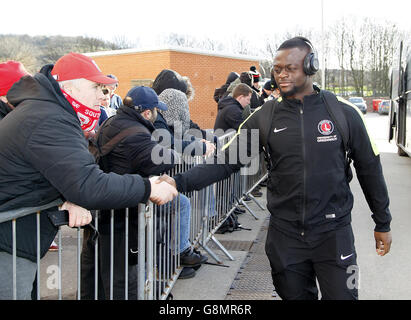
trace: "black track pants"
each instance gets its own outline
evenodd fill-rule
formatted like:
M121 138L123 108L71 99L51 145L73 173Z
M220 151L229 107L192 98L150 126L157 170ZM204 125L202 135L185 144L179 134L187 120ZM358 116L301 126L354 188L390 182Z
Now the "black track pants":
M288 236L270 226L268 230L266 245L266 251L272 270L273 283L278 294L284 300L307 300L318 299L318 291L316 281L318 279L322 299L345 300L358 300L359 270L356 261L356 256L354 240L351 224L340 229L326 233L318 240L311 243Z

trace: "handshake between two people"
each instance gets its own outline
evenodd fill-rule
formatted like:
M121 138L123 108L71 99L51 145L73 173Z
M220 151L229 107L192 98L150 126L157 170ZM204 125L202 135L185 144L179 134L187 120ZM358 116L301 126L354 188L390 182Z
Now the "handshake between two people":
M178 194L178 192L176 188L176 184L173 178L172 178L166 174L159 176L154 176L149 178L151 186L150 201L158 205L162 205L168 202L173 200Z

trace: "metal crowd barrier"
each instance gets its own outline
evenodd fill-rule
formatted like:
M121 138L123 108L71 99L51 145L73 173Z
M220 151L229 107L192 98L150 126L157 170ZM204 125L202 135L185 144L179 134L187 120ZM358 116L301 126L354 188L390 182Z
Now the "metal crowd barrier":
M137 266L130 271L137 274L137 289L136 298L140 300L166 300L182 270L179 254L180 236L180 219L179 196L172 202L161 207L151 203L138 205L138 253ZM248 196L262 209L264 209L251 194L255 187L267 177L266 169L264 165L263 156L258 159L252 161L248 170L252 169L255 174L249 175L242 175L238 172L225 179L203 189L186 194L190 200L191 210L190 233L190 242L195 247L201 247L218 263L222 263L221 259L208 247L208 241L213 241L224 253L229 259L235 260L216 238L215 233L224 222L234 211L238 205L244 205L250 214L257 218L245 201ZM17 299L16 284L16 220L24 216L35 213L37 217L37 278L36 295L37 299L41 299L40 240L40 213L45 210L59 205L63 202L59 199L47 205L34 208L25 208L0 213L0 223L12 220L13 256L13 299ZM124 250L125 264L124 275L124 299L128 299L130 282L129 278L135 275L130 275L129 252L130 226L130 210L128 207L125 211ZM115 210L110 210L110 266L109 295L104 299L114 299L114 242ZM76 298L81 299L81 270L81 261L82 239L81 229L77 228L76 274L71 281L77 285ZM102 285L100 281L99 240L94 243L94 299L99 299L99 292ZM60 226L57 234L58 242L58 290L57 299L63 299L62 276L62 231ZM201 157L184 157L182 161L168 174L173 175L187 170L203 161ZM95 228L98 232L100 225L100 211L96 211L93 220ZM230 133L219 138L219 146L223 145L231 138L234 133Z
M37 253L36 257L37 267L37 280L36 293L37 297L40 297L40 285L41 281L40 274L40 217L41 212L47 209L57 206L61 205L63 203L61 199L58 199L48 204L36 207L30 207L17 209L4 212L0 212L0 223L11 221L12 235L12 296L13 300L17 300L17 265L16 260L17 256L16 243L17 236L16 235L16 227L17 219L25 217L34 213L36 214L36 247Z

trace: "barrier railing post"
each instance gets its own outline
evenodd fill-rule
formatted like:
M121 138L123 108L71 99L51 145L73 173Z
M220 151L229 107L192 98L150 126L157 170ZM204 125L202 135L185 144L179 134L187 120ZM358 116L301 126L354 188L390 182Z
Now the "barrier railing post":
M13 269L13 300L17 300L17 276L16 257L17 257L16 252L16 219L13 219L12 222L12 237L13 245L12 249L13 251L12 255L13 263L12 267Z
M145 229L145 218L146 204L139 204L138 209L138 300L145 300L145 249L146 245L145 240L146 236Z
M62 300L62 242L61 227L59 227L58 232L58 300Z
M258 220L258 218L252 210L246 203L244 199L249 196L249 192L245 191L247 190L248 174L248 166L245 171L246 172L245 174L241 176L242 186L242 190L240 191L244 194L243 195L241 198L240 202L255 219L256 220ZM255 201L255 198L254 199Z
M95 262L94 269L94 280L95 300L98 300L98 290L99 285L98 282L99 276L98 272L99 268L98 269L99 263L99 243L96 239L95 243L94 254L94 264ZM100 211L98 210L95 215L95 228L98 233L98 229L99 225L98 223L99 221L99 217Z
M40 300L40 286L41 282L40 269L40 217L41 211L37 211L36 215L37 229L37 300Z
M202 233L201 240L199 243L206 251L218 264L222 264L222 260L207 246L208 236L208 223L209 213L208 215L209 209L209 192L208 192L210 187L206 187L206 188L202 190L205 192L205 201L204 210L202 210Z
M125 286L124 290L125 300L128 300L128 284L129 279L128 269L129 271L128 262L128 256L129 248L128 244L129 240L129 208L126 208L125 211L125 262L124 266L125 270Z
M80 300L81 298L81 237L80 233L81 233L80 227L77 227L77 300Z
M110 211L110 281L110 294L109 299L113 301L113 297L114 291L113 293L114 275L114 211L112 208Z
M146 285L145 291L146 291L145 296L147 300L153 300L154 295L153 286L153 282L154 276L153 272L154 268L154 249L153 214L153 204L150 202L148 206L145 207L146 209L145 213L147 240L146 267L145 268L147 276Z

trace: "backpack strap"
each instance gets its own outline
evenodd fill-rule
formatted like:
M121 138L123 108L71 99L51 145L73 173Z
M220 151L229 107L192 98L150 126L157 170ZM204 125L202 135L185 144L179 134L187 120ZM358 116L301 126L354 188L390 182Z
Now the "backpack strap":
M271 108L270 106L270 115L266 118L269 122L266 127L269 130L264 133L266 134L262 136L262 142L264 149L263 148L265 158L267 165L267 170L270 171L271 167L271 154L270 150L269 145L270 138L273 130L273 120L277 104L282 101L282 98L279 98L273 101Z
M336 126L342 137L345 151L349 152L350 150L348 142L349 140L349 129L346 117L340 105L340 103L334 94L328 91L322 90L321 89L320 94L328 112L336 125Z
M321 90L320 95L326 107L326 108L342 137L345 154L348 180L351 181L352 177L351 167L350 166L352 161L351 154L351 149L349 145L349 138L350 140L348 122L340 103L337 98L334 94L330 92L325 90Z
M122 130L107 142L101 145L102 129L110 126L115 116L111 116L111 117L105 120L99 128L96 134L96 140L93 142L97 150L98 155L96 157L97 162L101 167L105 171L108 167L106 156L125 138L134 134L139 133L145 133L146 131L144 127L138 126L132 126Z
M117 134L100 148L101 152L101 157L105 156L111 152L123 139L133 134L145 132L145 130L139 126L133 126L128 128L121 131Z

